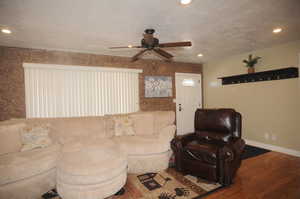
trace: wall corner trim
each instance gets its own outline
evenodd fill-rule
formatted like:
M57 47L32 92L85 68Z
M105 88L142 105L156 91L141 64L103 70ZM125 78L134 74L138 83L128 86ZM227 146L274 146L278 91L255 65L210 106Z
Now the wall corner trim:
M248 144L254 146L263 148L278 152L279 152L290 155L298 157L300 157L300 151L295 150L282 147L269 144L266 144L264 143L251 140L249 140L245 139L247 145Z

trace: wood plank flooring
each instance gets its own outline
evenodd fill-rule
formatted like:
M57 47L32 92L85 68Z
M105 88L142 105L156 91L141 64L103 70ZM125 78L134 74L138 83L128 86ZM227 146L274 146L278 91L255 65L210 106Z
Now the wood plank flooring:
M274 152L270 152L253 158L245 159L242 164L235 179L235 183L231 186L220 191L212 194L206 197L205 199L300 199L300 158L280 153Z
M235 179L235 183L229 187L211 194L203 199L300 199L300 158L276 152L268 152L268 153L244 160ZM118 199L134 198L138 199L143 197L135 190L134 186L127 185L125 194ZM117 197L110 197L114 199Z

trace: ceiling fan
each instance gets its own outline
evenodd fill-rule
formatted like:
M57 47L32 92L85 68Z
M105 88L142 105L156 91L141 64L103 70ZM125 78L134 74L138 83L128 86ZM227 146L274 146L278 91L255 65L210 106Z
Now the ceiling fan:
M153 35L155 31L154 29L146 29L144 34L143 35L144 38L141 41L141 45L139 46L130 46L132 45L127 46L115 47L110 47L110 49L132 48L142 48L142 50L132 57L131 60L133 62L139 59L139 57L143 55L146 51L151 51L167 60L168 61L170 61L174 56L171 54L162 49L162 48L169 47L181 47L192 46L192 45L191 41L178 42L166 43L159 43L159 39L155 38Z

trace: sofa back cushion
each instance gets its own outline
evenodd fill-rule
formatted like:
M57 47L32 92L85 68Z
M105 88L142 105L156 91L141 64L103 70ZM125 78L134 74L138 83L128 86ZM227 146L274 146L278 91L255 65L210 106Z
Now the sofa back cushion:
M0 127L0 155L1 155L8 153L19 152L22 146L21 138L21 134L20 134L22 130L26 125L24 122L1 122Z
M162 129L166 127L174 124L175 120L175 113L172 111L147 111L145 112L138 112L130 114L129 115L132 120L133 120L135 133L137 135L147 135L158 134L161 130Z
M60 118L54 119L51 123L51 127L53 130L53 136L61 143L65 143L71 141L78 141L81 139L88 137L91 139L104 138L108 138L113 136L109 134L106 129L106 121L105 117L75 117L73 118Z
M162 129L168 126L173 125L174 125L175 119L175 115L174 111L153 111L154 118L154 122L155 132L157 133Z
M151 135L155 134L154 121L154 116L152 112L137 112L129 115L133 122L134 132L135 130L135 135Z
M119 115L110 115L108 116L61 118L37 118L29 119L11 120L3 122L0 122L0 154L20 151L22 145L20 133L25 127L37 127L46 125L49 126L49 135L53 142L59 142L63 144L70 141L77 141L83 139L112 138L115 134L115 124L114 117ZM171 111L153 111L151 112L139 112L127 114L127 117L131 119L133 124L133 128L135 135L149 135L158 134L163 128L173 124L175 119L175 114Z
M106 138L111 138L115 136L115 122L112 116L104 116L105 120L105 134Z

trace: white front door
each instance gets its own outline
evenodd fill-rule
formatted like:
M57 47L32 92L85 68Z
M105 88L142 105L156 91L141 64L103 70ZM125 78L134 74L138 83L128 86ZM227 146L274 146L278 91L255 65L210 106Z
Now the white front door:
M175 73L176 91L176 115L177 135L185 134L194 131L194 115L197 108L202 108L202 95L201 78L201 74L179 73Z

